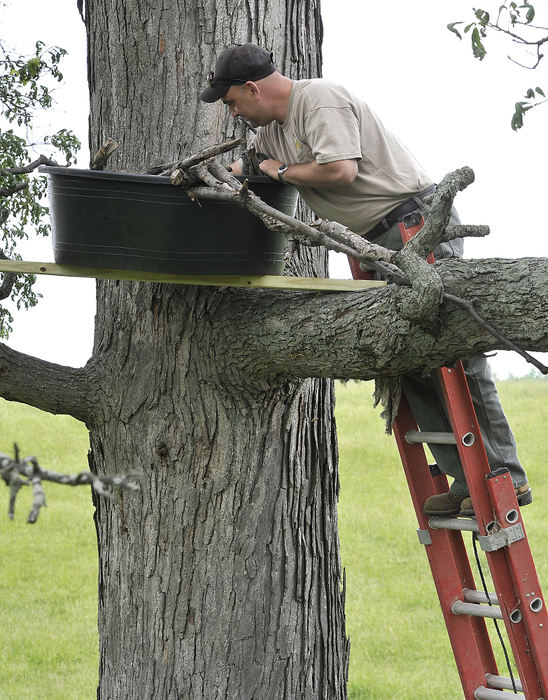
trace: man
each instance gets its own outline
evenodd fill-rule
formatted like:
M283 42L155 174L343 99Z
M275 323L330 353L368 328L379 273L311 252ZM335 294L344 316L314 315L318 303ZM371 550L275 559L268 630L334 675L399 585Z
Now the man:
M254 44L230 46L219 55L214 72L209 75L209 86L199 96L206 103L222 99L233 117L241 116L258 129L254 143L256 151L267 156L260 165L261 171L274 179L295 185L303 199L319 217L335 221L387 248L397 250L403 247L397 221L416 210L426 217L429 211L424 199L436 189L433 181L407 149L381 122L369 107L342 87L321 79L292 81L277 70L271 53ZM514 438L505 417L484 355L477 355L465 360L464 364L491 469L506 467L510 470L519 503L524 506L532 500L526 475L518 460ZM456 448L450 445L429 445L441 470L454 478L449 493L428 497L423 509L430 515L473 515L473 508ZM436 377L411 377L403 378L403 389L421 430L446 432L451 430L440 396L440 390ZM433 251L435 258L462 256L462 240L442 244ZM460 223L455 212L450 223ZM232 168L237 172L240 166L237 162Z

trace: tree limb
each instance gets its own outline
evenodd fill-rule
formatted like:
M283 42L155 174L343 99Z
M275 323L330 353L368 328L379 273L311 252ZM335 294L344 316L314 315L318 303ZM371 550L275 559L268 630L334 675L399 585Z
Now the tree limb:
M36 457L32 456L20 460L18 446L14 446L16 454L14 461L5 454L0 453L0 475L10 490L9 510L8 515L10 519L14 518L16 496L22 487L32 485L33 491L33 501L27 522L31 524L36 522L41 508L47 505L42 482L47 481L69 486L90 485L96 493L107 498L112 499L114 495L114 488L122 488L130 490L140 489L135 480L138 475L132 474L109 476L101 476L92 472L83 472L73 475L48 471L41 468Z
M41 154L36 160L32 162L25 166L14 167L10 168L6 168L0 171L0 176L9 174L14 175L28 174L33 171L41 165L56 166L59 164L57 162Z
M93 420L96 406L94 386L90 364L83 368L72 368L48 362L16 351L0 343L0 396L6 400L21 402L54 414L68 414L88 424Z
M486 321L476 310L472 302L457 296L444 292L444 299L459 305L467 310L468 313L483 327L488 330L490 334L499 339L506 348L519 354L529 363L533 365L543 374L548 374L548 367L542 363L529 353L521 348L504 335L492 324Z
M28 182L23 182L17 184L10 188L2 189L0 191L0 197L6 198L12 196L17 193L28 188Z
M250 290L231 289L212 334L223 338L223 345L228 342L235 363L244 352L251 380L258 384L263 377L328 377L344 379L372 379L396 377L412 373L425 373L472 354L506 348L500 339L501 335L533 351L548 352L548 259L522 258L518 260L490 259L468 261L460 259L444 259L435 263L448 295L473 300L478 313L492 326L498 325L498 336L479 324L458 303L445 303L437 331L432 333L399 315L402 288L392 284L370 291L318 295L313 293L285 293L263 290L258 295Z
M287 215L269 206L247 188L247 180L242 184L237 180L216 160L207 165L193 166L189 171L193 178L199 178L206 186L187 189L189 198L233 201L246 208L263 222L269 229L281 231L294 241L296 237L354 257L370 266L383 272L399 285L411 287L410 294L402 297L398 314L434 333L437 328L442 300L446 299L460 304L475 320L501 340L506 347L517 350L521 355L544 373L548 373L548 368L507 338L484 320L471 303L452 295L446 295L436 268L425 261L427 255L439 244L465 235L484 236L490 232L487 226L448 226L456 194L474 181L474 172L466 167L449 174L441 182L431 200L431 213L422 229L399 251L392 251L372 243L336 222L319 222L312 226ZM172 183L185 185L184 170L178 169L172 173Z
M0 286L0 300L7 299L10 295L16 280L17 275L9 273L3 273L3 280ZM0 250L0 258L6 260L10 259L4 254L4 252Z

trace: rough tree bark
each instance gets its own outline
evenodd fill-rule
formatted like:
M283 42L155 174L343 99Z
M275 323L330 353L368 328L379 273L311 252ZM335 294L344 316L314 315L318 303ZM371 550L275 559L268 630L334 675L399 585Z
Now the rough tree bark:
M99 698L345 698L348 657L337 530L338 483L332 383L318 377L363 378L390 376L438 366L470 352L498 348L500 343L455 305L444 303L436 330L428 330L400 314L409 290L392 286L362 293L322 294L189 287L99 281L94 355L80 371L36 360L0 345L0 395L51 411L69 413L86 422L91 432L91 465L100 473L141 472L141 492L120 494L118 500L97 502L96 521L100 560L99 585L100 674ZM294 77L319 74L321 30L318 3L310 1L222 4L213 0L198 0L190 4L89 0L86 4L89 51L92 153L111 135L121 142L112 166L135 171L191 153L234 134L222 105L201 106L196 96L217 52L230 42L253 40L274 49L280 69ZM548 261L524 259L516 261L441 261L436 264L447 292L475 300L479 311L511 339L532 350L548 350ZM325 274L325 258L305 252L292 270Z
M99 616L101 647L99 696L104 698L141 697L243 698L262 697L344 697L348 655L336 520L338 485L331 382L311 379L254 382L247 361L236 367L233 351L217 330L239 300L225 291L100 281L93 367L102 404L90 427L94 467L103 473L131 463L143 472L141 496L121 495L118 504L98 503L96 520L100 557ZM321 25L318 2L225 5L211 0L200 0L189 4L145 2L137 6L112 0L87 1L92 153L110 135L122 143L110 163L114 168L134 171L191 153L233 134L235 128L221 103L208 107L198 102L198 93L219 51L229 43L255 41L273 49L280 69L294 77L317 76L320 70ZM306 266L324 274L325 257L308 254Z

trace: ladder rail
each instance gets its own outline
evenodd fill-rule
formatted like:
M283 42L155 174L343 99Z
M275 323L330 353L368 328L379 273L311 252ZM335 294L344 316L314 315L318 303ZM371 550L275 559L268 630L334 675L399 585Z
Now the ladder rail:
M498 550L485 552L499 601L500 608L526 698L537 698L548 693L548 616L527 539L520 540ZM480 535L488 535L494 524L498 527L507 523L507 514L512 513L512 524L520 524L525 532L513 486L509 474L489 479L490 470L462 362L457 362L454 367L439 369L440 382L450 420L456 439L456 444L472 499ZM532 610L526 603L533 598L540 601L538 610ZM465 443L461 437L471 432L475 437L474 442Z

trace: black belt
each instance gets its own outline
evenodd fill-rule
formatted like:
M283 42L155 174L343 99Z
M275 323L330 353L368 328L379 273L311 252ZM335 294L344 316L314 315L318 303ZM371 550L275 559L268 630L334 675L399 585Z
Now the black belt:
M378 237L406 215L416 210L418 207L415 197L423 201L425 197L435 191L437 185L433 184L428 187L402 203L395 208L372 229L368 231L365 237L371 241Z

